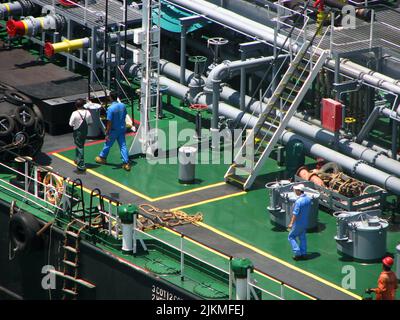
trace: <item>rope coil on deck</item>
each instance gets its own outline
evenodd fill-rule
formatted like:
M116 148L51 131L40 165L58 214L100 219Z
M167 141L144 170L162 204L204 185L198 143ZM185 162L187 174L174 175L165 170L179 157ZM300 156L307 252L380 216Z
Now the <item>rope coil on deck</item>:
M147 217L141 216L138 219L138 228L143 231L155 229L163 226L170 227L187 224L191 223L194 224L203 220L203 214L199 212L192 216L187 214L181 210L173 211L166 209L161 209L154 206L150 204L141 204L138 208L145 213Z

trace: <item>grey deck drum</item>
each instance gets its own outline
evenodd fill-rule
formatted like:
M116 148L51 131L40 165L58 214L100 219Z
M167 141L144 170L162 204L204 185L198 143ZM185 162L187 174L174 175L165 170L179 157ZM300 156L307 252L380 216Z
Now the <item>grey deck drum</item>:
M287 228L291 220L294 204L298 197L291 188L295 185L300 183L289 183L291 184L277 182L275 185L266 185L267 188L270 194L270 205L267 207L270 214L271 223L279 227ZM318 228L318 216L319 200L320 194L315 190L310 188L307 183L303 183L306 185L305 194L311 198L311 207L309 215L307 230L312 230Z
M180 148L179 149L178 157L179 163L179 182L185 184L187 184L194 183L195 179L195 165L197 152L197 148L190 146L184 146Z
M88 137L93 138L100 137L103 133L103 126L100 119L100 110L101 106L99 104L93 103L87 103L86 105L85 103L85 108L90 112L93 122L89 125L88 126Z
M387 221L380 218L381 212L380 210L369 210L371 211L359 212L335 212L334 216L337 220L337 233L335 237L338 251L345 255L352 257L359 260L368 261L374 261L379 260L386 255L387 247L386 248L387 230L389 225Z

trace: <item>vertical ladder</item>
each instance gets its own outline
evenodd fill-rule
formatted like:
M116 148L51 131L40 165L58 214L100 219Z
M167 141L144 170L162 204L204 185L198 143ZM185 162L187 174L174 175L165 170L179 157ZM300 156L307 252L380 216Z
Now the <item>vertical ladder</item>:
M324 51L320 54L315 52L312 54L306 53L310 46L310 42L306 41L302 46L290 64L288 68L264 109L259 115L257 122L241 146L225 176L225 181L238 185L245 190L250 188L285 128L311 86L313 81L321 69L328 56L328 51Z
M63 286L62 290L63 294L62 300L73 300L77 299L78 293L78 283L80 279L78 278L79 256L79 251L80 233L86 228L86 224L79 220L73 219L67 226L65 230L64 237L64 242L63 249L64 247L63 268L62 274L63 276Z
M156 105L156 115L159 111L159 93L160 89L159 84L160 58L160 36L161 4L159 0L144 0L142 8L142 27L145 33L145 38L141 48L144 53L144 61L141 70L142 77L141 82L141 97L140 124L133 142L129 151L129 155L144 154L151 154L152 147L156 142L156 137L151 132L149 114L154 101ZM154 129L158 130L158 124L157 117L155 117L155 124Z

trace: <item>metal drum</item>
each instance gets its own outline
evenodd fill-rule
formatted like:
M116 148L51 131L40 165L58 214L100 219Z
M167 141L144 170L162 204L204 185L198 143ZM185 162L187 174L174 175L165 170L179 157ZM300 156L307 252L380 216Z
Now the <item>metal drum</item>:
M298 198L292 189L294 185L299 184L300 183L291 183L286 179L281 182L270 183L265 186L269 190L270 200L270 205L268 209L270 215L271 223L279 227L287 228L291 220L294 204ZM312 184L305 182L307 183L302 183L306 186L305 190L305 194L311 198L311 207L310 209L307 230L311 230L317 228L318 224L318 217L319 201L320 193L309 187Z
M190 146L184 146L180 148L179 149L178 159L179 161L179 182L185 184L189 184L194 183L195 179L195 162L196 160L197 148Z
M389 224L386 220L380 218L381 210L369 210L371 211L359 212L337 212L333 214L337 219L337 234L335 237L338 251L348 256L350 256L356 259L366 261L378 261L386 255L387 248L386 238L387 240L387 231Z

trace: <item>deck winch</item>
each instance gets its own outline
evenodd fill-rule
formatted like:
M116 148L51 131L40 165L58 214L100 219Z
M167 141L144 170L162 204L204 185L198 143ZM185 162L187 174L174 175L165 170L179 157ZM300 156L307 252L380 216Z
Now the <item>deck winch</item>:
M300 183L291 183L287 180L281 180L283 181L269 183L265 186L269 191L269 203L268 210L270 214L271 223L280 227L287 228L291 220L294 203L298 199L292 187ZM307 182L303 183L306 187L304 193L312 199L311 209L309 213L308 227L306 228L309 230L315 229L318 225L318 210L320 193L313 189L312 188L312 183Z
M335 237L338 251L345 255L361 260L371 261L378 260L385 256L386 252L386 247L387 231L389 224L386 220L380 218L381 214L381 210L368 210L370 211L358 212L350 212L340 211L333 214L337 221L337 233Z

